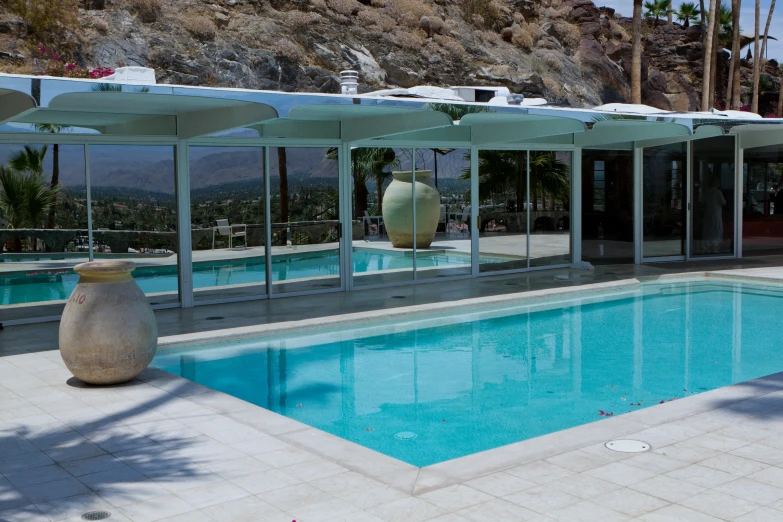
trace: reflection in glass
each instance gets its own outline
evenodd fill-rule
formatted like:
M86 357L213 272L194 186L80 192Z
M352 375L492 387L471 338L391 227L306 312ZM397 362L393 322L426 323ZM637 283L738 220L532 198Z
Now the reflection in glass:
M592 264L634 262L634 239L633 216L634 211L633 190L633 153L628 151L583 150L582 159L582 258Z
M83 146L54 144L46 145L10 145L0 145L0 254L0 307L6 320L57 315L76 284L78 277L72 270L73 265L89 260L87 240L87 205ZM43 132L57 133L64 129L57 127ZM40 306L48 301L53 307ZM33 303L40 303L35 306L24 306Z
M190 147L191 210L193 261L193 284L196 300L231 297L264 295L266 291L266 243L263 148L258 147Z
M692 168L692 226L693 234L692 256L730 254L734 252L734 205L735 183L734 154L734 139L730 136L693 141L692 152L693 163Z
M643 257L650 258L685 255L687 197L685 193L687 152L685 143L643 149Z
M471 243L465 202L469 201L470 183L470 151L465 149L416 149L416 168L425 172L426 184L438 191L438 197L426 202L432 207L426 211L432 216L430 224L423 223L421 216L417 214L417 230L426 226L434 227L434 239L428 248L418 248L416 254L416 279L467 275L471 274ZM417 193L417 199L421 196Z
M354 284L359 286L409 281L413 279L413 245L393 244L387 227L391 226L393 234L412 234L413 218L411 172L412 166L410 149L374 148L353 148L351 154L353 223L354 233L352 251ZM408 172L406 181L394 180L393 171L401 178L403 172ZM408 236L408 244L413 240ZM395 183L390 192L389 187Z
M530 267L564 264L571 263L570 224L571 172L572 152L530 151L531 214L530 219ZM602 185L606 183L604 179L595 183Z
M130 258L138 265L132 276L154 304L178 302L177 242L174 149L170 146L145 146L91 145L89 149L94 256L96 260L110 258Z
M479 155L479 233L480 271L503 270L528 267L528 199L527 188L527 151L514 151L480 150ZM467 205L463 210L460 220L468 231L469 221L476 213ZM540 194L536 192L536 201L540 202Z
M783 249L783 147L779 146L744 149L744 179L742 240L743 256L752 255L779 254Z
M270 167L270 191L272 279L276 293L340 287L339 214L339 186L337 153L327 148L311 148L280 147L269 149Z

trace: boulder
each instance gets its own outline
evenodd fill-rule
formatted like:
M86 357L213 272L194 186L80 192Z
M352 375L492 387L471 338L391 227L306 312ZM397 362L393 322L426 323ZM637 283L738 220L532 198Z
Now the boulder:
M665 75L661 72L657 70L653 70L649 75L646 83L649 88L654 91L658 91L665 92L667 87L667 80Z

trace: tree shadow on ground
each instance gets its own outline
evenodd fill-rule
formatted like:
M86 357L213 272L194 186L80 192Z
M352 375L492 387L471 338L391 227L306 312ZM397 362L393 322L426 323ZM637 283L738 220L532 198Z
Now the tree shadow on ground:
M43 415L0 420L0 520L37 520L43 515L55 520L79 516L92 509L109 509L169 494L176 490L201 485L212 474L199 465L195 447L210 440L185 423L194 417L214 415L212 411L183 399L192 383L182 382L161 389L139 380L116 386L99 387L86 385L72 378L68 383L72 388L62 390L76 400L98 405L71 409L50 412L59 422L38 423L38 419L51 417ZM19 405L23 407L24 392L20 393Z

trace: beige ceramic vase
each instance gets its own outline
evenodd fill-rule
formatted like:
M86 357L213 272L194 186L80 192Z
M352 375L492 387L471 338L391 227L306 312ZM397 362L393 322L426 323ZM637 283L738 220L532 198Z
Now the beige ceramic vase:
M411 171L396 171L392 173L394 179L387 188L383 196L383 219L386 231L394 248L413 248L413 198L412 183L413 175ZM434 239L438 224L440 211L440 195L431 180L431 171L427 170L416 171L415 191L416 205L416 247L422 249L429 248Z
M149 365L156 351L157 343L157 326L156 319L147 298L131 276L135 266L134 262L112 261L99 261L76 265L73 270L81 276L64 309L59 328L59 348L65 364L74 376L86 383L102 385L121 383L132 379Z

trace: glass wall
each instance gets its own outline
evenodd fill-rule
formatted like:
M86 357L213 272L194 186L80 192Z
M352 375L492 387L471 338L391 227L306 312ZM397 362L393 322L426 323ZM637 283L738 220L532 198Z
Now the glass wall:
M531 202L530 225L530 247L529 258L531 267L566 264L571 263L570 221L571 178L572 152L530 151L530 192Z
M414 250L413 239L413 216L412 151L408 149L384 148L365 148L354 148L351 152L351 198L354 234L352 246L353 269L353 281L356 286L362 286L413 281ZM418 178L426 177L424 172Z
M94 258L98 260L124 258L132 260L138 265L133 274L134 278L153 304L178 303L177 228L174 146L90 145L89 149Z
M189 147L190 175L191 232L193 255L193 284L195 301L222 298L262 296L266 294L266 206L263 147Z
M416 228L421 244L417 245L416 254L416 280L439 277L462 276L471 274L471 243L468 220L465 210L469 205L470 181L470 151L465 149L415 149L417 177L416 196Z
M87 222L87 205L84 158L84 147L76 145L10 145L0 145L0 199L0 309L4 320L24 319L59 315L78 278L71 268L76 264L89 260Z
M317 290L340 287L340 246L338 155L337 149L321 148L273 147L269 149L270 167L270 194L272 275L273 293L282 293Z
M634 221L633 154L629 151L584 150L582 157L582 259L593 264L608 263L634 263Z
M465 223L478 213L479 232L480 271L485 272L514 269L523 269L528 267L528 236L527 151L481 150L479 154L479 212L475 213L468 206L465 215Z
M479 230L480 271L485 272L571 263L570 229L571 165L573 155L569 152L539 151L507 151L485 150L479 152Z
M643 182L642 193L643 239L642 254L644 258L655 258L685 255L687 200L686 187L687 144L674 144L665 146L646 148L643 153Z
M728 255L734 253L734 223L735 219L734 208L735 195L734 138L729 136L694 141L692 145L692 175L691 180L692 202L692 241L691 256L701 256Z
M743 188L743 205L742 248L743 256L753 255L780 254L783 249L783 146L774 146L770 147L744 149Z

